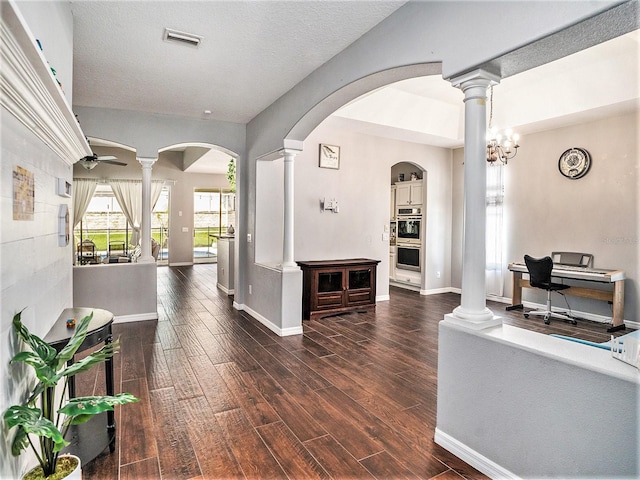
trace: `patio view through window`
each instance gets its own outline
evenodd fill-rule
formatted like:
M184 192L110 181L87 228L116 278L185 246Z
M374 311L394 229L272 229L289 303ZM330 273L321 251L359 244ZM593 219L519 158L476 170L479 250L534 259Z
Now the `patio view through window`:
M108 256L127 257L136 246L132 244L133 238L133 231L115 197L111 186L99 184L80 223L74 228L74 233L78 263L100 263ZM164 186L153 209L151 221L152 236L161 246L158 256L158 263L166 262L168 258L169 204L169 187Z
M198 263L215 262L217 258L217 240L220 235L227 235L230 226L235 226L235 194L228 191L196 189L194 193L194 262Z

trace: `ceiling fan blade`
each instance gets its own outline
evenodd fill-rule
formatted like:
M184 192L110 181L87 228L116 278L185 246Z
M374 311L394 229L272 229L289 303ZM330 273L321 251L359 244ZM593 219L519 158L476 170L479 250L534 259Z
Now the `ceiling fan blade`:
M114 161L116 160L104 159L98 158L98 162L121 166L127 166L127 164L122 162Z
M106 156L97 156L96 158L101 161L108 160L117 160L117 157L110 155Z

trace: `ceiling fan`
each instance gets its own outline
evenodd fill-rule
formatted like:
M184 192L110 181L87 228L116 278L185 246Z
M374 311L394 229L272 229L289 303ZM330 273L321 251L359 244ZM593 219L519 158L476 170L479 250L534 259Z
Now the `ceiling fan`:
M127 164L122 162L116 161L118 157L112 156L99 156L95 153L92 155L86 156L79 160L79 162L85 169L90 170L92 169L100 163L104 163L121 166L126 166Z

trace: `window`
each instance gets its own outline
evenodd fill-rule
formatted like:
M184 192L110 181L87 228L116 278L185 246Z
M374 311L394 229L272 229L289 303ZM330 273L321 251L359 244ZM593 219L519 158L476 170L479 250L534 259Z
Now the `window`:
M78 246L83 243L92 242L95 250L89 263L97 263L103 260L109 254L126 255L133 249L132 240L132 229L115 197L111 185L99 184L96 188L95 192L83 217L74 230L75 241ZM165 186L162 190L153 210L151 221L152 236L161 246L158 261L166 260L168 256L169 197L169 188ZM77 252L82 250L77 246ZM84 258L82 263L87 263Z
M235 193L219 190L196 189L194 193L194 261L200 263L217 261L217 236L228 234L231 226L236 224L235 217Z

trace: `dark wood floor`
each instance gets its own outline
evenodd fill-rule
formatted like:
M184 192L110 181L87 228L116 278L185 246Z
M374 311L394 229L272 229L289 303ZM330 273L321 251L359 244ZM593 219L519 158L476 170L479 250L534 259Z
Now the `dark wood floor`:
M216 288L216 265L186 267L158 269L159 320L115 325L114 330L121 343L121 352L116 358L116 390L134 393L142 401L116 409L118 432L117 449L112 455L107 452L83 467L84 479L222 479L245 478L299 479L316 478L406 478L470 479L487 478L433 442L436 414L437 324L461 302L457 294L425 296L392 287L390 301L379 303L375 313L356 313L303 323L304 335L280 338L246 314L232 309L232 300ZM546 326L540 318L525 320L520 312L505 312L503 304L487 304L506 323L546 333L560 333L595 341L607 341L606 325L583 321L575 327L557 320ZM78 394L104 393L104 372L99 368L78 378Z

